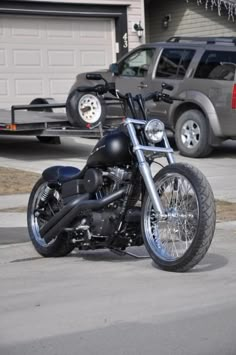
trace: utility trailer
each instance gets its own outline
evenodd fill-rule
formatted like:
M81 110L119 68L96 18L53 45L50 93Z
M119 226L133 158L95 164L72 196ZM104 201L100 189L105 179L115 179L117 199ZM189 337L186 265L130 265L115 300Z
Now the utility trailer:
M112 125L116 122L118 117L108 120L109 125L104 125L98 124L97 127L90 128L88 123L88 128L81 128L72 126L69 121L65 112L52 112L53 109L61 109L66 107L66 104L57 103L37 104L31 104L27 105L13 105L10 110L0 109L0 135L23 136L36 136L40 142L51 143L60 143L60 136L73 136L77 137L100 138L107 131L112 129Z

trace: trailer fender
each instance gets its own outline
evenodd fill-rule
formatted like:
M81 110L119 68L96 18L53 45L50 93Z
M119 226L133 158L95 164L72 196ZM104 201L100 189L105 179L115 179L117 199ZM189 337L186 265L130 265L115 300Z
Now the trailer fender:
M55 144L61 144L61 141L59 136L54 136L56 137L50 136L40 136L40 135L36 137L38 139L40 143ZM34 98L30 103L30 105L45 104L54 104L56 103L55 99L51 98ZM49 112L53 112L53 109L51 108L29 108L28 111L38 111Z

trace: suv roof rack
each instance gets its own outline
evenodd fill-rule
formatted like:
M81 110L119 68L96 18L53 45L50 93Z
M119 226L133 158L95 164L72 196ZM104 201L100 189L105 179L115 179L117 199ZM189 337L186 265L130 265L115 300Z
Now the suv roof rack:
M214 44L218 43L223 44L232 44L236 46L236 37L193 37L177 36L173 36L168 39L167 42L182 42L180 41L189 42L204 42L207 44Z

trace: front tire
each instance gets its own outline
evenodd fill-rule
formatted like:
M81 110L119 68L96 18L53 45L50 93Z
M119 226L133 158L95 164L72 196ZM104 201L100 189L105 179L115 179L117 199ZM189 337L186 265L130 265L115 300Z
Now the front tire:
M28 230L30 238L37 252L41 255L45 257L60 257L65 256L71 252L74 248L73 244L69 242L66 232L63 232L59 235L54 238L51 242L47 243L45 241L40 234L40 229L43 225L49 221L52 216L60 210L61 206L61 200L60 193L55 190L53 194L49 198L48 202L45 206L45 211L41 213L36 212L39 208L39 203L47 185L47 182L42 178L40 178L35 185L30 195L28 206L27 214L27 218Z
M167 271L180 272L185 272L192 268L201 261L210 246L215 230L216 217L214 197L210 186L204 175L197 169L189 165L180 163L170 165L162 169L154 178L155 184L165 210L168 215L167 220L159 220L153 208L151 200L147 192L145 195L142 208L142 219L141 223L143 236L145 245L151 257L160 268Z
M210 132L209 125L207 119L201 111L194 109L185 112L178 118L175 129L175 139L177 147L181 155L189 157L196 158L205 157L209 155L213 149L209 143L209 136Z

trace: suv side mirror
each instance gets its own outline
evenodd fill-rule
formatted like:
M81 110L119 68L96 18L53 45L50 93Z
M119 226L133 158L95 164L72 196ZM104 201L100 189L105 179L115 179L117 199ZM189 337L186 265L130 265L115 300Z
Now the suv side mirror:
M119 68L117 63L113 63L109 66L111 67L109 68L111 72L115 75L119 75Z

